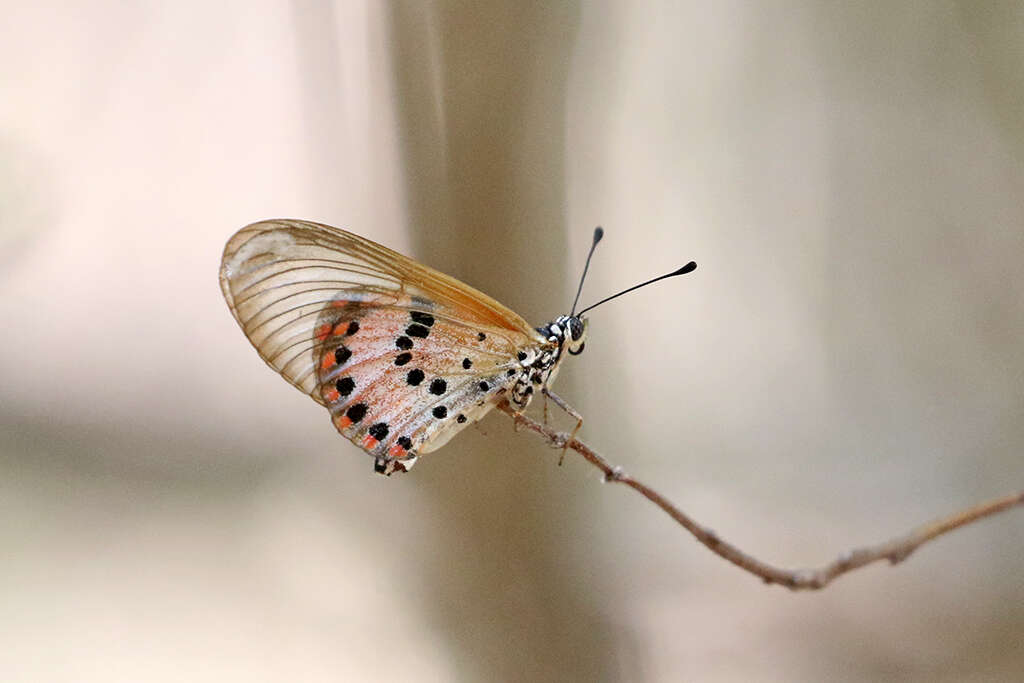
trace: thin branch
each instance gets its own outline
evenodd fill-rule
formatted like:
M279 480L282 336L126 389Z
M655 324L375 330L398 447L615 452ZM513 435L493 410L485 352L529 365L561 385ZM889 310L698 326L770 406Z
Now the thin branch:
M763 562L722 539L713 531L700 524L650 487L625 474L620 467L610 465L606 459L580 440L570 437L567 433L554 430L522 414L516 413L506 402L498 407L513 418L517 427L522 426L546 438L553 447L571 449L603 472L607 482L619 483L634 489L663 510L711 551L742 569L759 577L766 583L774 583L796 590L815 590L823 588L841 575L881 560L896 564L903 561L922 545L958 528L1024 504L1024 491L979 504L925 524L906 534L876 545L854 549L841 554L834 561L818 568L784 569Z

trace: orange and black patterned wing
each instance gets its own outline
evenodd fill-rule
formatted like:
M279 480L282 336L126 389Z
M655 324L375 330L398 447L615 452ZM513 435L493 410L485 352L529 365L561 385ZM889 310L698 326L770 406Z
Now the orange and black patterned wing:
M415 455L435 449L495 405L520 369L516 354L526 348L545 348L549 343L515 313L471 287L375 243L339 229L306 221L274 220L253 224L237 232L225 246L220 275L222 291L236 319L263 359L295 386L329 409L338 431L392 469L407 469Z

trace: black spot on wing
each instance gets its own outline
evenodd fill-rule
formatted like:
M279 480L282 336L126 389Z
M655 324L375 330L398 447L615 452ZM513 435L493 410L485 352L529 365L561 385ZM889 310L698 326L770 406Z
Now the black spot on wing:
M342 377L336 381L335 385L337 390L341 396L349 396L355 387L355 381L350 377Z
M427 327L431 327L435 321L434 317L426 313L414 311L410 315L413 322L421 324Z

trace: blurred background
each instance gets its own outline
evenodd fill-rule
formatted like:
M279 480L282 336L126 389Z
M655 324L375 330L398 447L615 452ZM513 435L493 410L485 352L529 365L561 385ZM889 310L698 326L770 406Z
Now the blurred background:
M17 681L332 681L1021 680L1024 661L1024 514L1014 511L928 545L900 567L871 566L814 595L767 587L712 555L635 493L601 484L598 472L570 454L559 469L556 452L495 414L402 477L374 476L369 458L335 433L325 412L266 368L232 319L217 287L221 247L237 228L264 217L301 217L344 227L422 260L489 293L539 325L568 309L594 225L606 226L581 304L696 259L699 269L593 311L586 354L565 363L556 390L587 416L581 438L745 550L783 566L821 564L851 546L879 541L939 514L1021 488L1024 476L1024 12L1019 2L485 2L52 2L5 2L0 61L0 678Z

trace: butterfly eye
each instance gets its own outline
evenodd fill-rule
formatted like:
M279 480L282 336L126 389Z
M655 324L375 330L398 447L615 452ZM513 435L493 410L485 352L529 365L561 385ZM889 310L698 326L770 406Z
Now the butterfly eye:
M578 317L570 317L568 320L568 326L572 341L578 341L583 336L584 330L584 325Z

